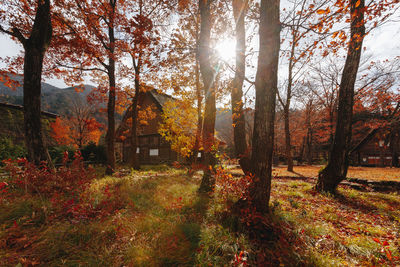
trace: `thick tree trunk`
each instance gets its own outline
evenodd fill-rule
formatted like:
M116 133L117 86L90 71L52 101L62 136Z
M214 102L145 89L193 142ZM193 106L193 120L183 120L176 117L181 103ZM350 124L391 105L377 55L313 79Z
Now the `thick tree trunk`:
M261 0L260 11L260 25L259 29L260 41L260 47L257 72L256 77L256 100L255 107L254 128L252 146L252 154L251 159L254 178L250 187L251 205L259 212L265 213L270 209L268 208L271 188L271 181L272 159L274 144L274 126L276 99L278 66L280 42L279 0Z
M348 52L339 89L339 94L337 120L334 141L330 153L328 165L320 172L316 186L316 190L334 193L339 183L346 178L349 162L349 154L352 130L352 122L354 87L356 79L361 55L363 38L365 34L364 17L364 0L350 0L351 27L351 35Z
M50 0L40 1L35 18L34 23L30 37L23 42L25 51L24 64L23 93L24 91L24 118L25 138L28 160L39 166L41 161L46 161L51 165L51 160L46 145L42 129L41 116L41 83L43 60L45 53L50 43L52 35L52 29L50 9Z
M231 100L232 110L233 131L234 135L235 154L239 159L239 163L244 173L248 173L250 170L250 163L249 152L247 148L246 135L246 126L245 117L243 109L243 100L242 102L243 93L242 89L245 75L245 49L246 45L245 26L245 18L248 0L233 0L233 11L236 24L236 65L235 76L232 82Z
M203 123L202 108L202 101L203 99L201 91L200 80L200 74L198 58L196 55L195 77L196 81L196 86L197 106L197 124L196 137L194 146L193 163L197 163L198 161L198 154L200 149L201 143L201 136Z
M115 170L116 159L115 156L115 113L116 91L115 64L115 59L113 58L114 54L115 44L114 27L109 27L108 31L109 35L110 45L110 52L108 68L109 88L109 95L107 109L108 126L106 135L107 149L106 153L107 157L107 161L106 174L112 174Z
M203 128L204 167L204 173L199 190L201 192L209 192L213 190L215 183L215 179L212 173L212 169L215 163L215 158L213 149L215 124L216 108L215 89L213 85L215 74L210 61L210 36L211 28L210 7L212 0L199 0L199 8L201 21L198 53L199 57L200 70L203 81L205 98L205 106Z

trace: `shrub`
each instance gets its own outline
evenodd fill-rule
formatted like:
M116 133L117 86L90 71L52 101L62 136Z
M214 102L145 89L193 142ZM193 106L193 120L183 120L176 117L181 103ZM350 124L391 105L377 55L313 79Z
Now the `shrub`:
M90 143L81 149L82 156L85 161L87 161L99 163L105 163L106 161L106 155L104 146L100 145L96 145L94 142L90 142Z
M70 155L70 158L68 158L68 161L73 160L73 157L72 157L75 153L76 149L70 146L54 146L48 148L50 156L53 161L54 164L62 164L63 161L65 156L65 152L68 152L68 155Z
M14 144L11 138L2 136L4 137L0 137L0 160L10 159L14 159L14 160L20 157L24 157L26 155L26 151L24 146L18 144Z
M64 153L63 161L61 167L56 169L49 169L44 161L41 166L36 166L25 159L11 160L4 160L5 169L9 174L9 180L0 183L0 199L8 199L10 202L24 194L26 195L37 196L44 201L50 200L51 206L51 211L48 217L51 219L66 219L73 223L85 220L102 218L109 215L119 209L121 209L124 204L121 198L118 186L111 187L106 186L99 196L94 197L89 187L91 182L95 177L95 171L91 168L84 168L83 159L79 151L75 153L72 163L67 165L69 159L68 152Z

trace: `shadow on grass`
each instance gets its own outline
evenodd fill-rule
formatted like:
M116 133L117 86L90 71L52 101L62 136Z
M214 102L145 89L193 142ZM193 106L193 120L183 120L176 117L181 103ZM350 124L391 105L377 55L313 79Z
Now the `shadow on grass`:
M201 237L201 227L203 220L208 208L209 198L207 195L199 195L196 191L197 185L195 185L183 175L174 176L144 180L140 187L140 195L136 189L132 196L134 200L136 208L140 210L144 221L149 221L145 224L140 222L137 231L146 236L146 240L152 240L147 244L132 244L132 249L128 256L132 261L131 263L135 266L149 265L162 266L193 266L195 262L195 258Z
M366 214L376 214L377 210L381 214L388 216L390 219L394 219L393 214L393 210L399 210L398 209L400 203L396 201L390 200L384 198L380 198L376 196L369 196L369 199L383 202L392 206L394 209L392 210L374 205L370 202L359 198L352 198L348 197L341 193L337 193L334 198L338 203L348 207Z
M245 219L246 215L241 214L235 206L230 211L219 214L220 222L223 226L238 234L244 234L250 241L254 250L247 254L248 259L246 263L250 266L314 266L314 264L305 257L301 257L301 248L307 247L302 240L294 231L295 227L288 222L272 207L270 213L261 217L254 217L254 220Z
M288 171L290 172L297 175L302 178L308 178L306 176L302 175L302 174L295 171Z

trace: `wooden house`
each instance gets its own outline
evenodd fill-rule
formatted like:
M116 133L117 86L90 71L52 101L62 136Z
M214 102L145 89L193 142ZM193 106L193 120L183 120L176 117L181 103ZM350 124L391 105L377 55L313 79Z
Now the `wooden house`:
M138 153L140 164L159 164L166 163L168 164L178 160L178 154L172 150L170 144L164 140L158 132L158 127L162 120L162 115L164 104L168 101L173 101L174 99L170 96L159 92L153 89L139 95L138 104L140 106L140 110L145 111L143 110L151 111L151 115L145 118L145 122L140 125L138 129L138 145L136 153ZM129 160L131 147L131 135L130 133L132 110L130 106L123 116L121 123L116 132L117 156L122 162L128 162Z
M390 132L388 129L373 129L351 150L350 154L351 164L361 166L393 166L398 167L398 163L400 160L400 154L399 133Z
M0 102L0 137L8 137L12 139L15 144L20 144L24 143L24 123L23 106L19 105L12 104ZM41 112L42 118L42 124L47 144L51 145L54 144L54 140L50 136L50 123L54 121L59 115L49 112L43 111Z

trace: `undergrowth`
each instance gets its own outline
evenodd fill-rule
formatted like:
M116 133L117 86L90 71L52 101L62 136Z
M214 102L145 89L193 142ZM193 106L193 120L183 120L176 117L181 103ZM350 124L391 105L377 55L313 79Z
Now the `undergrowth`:
M194 171L189 177L186 170L166 167L147 167L139 171L133 171L125 176L94 177L95 171L82 170L78 160L76 164L50 174L42 170L46 178L54 180L47 186L57 186L55 191L30 185L30 181L36 181L40 172L32 179L25 175L29 167L16 165L19 169L15 177L26 181L18 184L17 179L5 178L0 182L0 266L29 266L33 265L50 266L255 266L339 266L379 265L394 266L399 264L400 197L396 194L386 194L358 191L342 187L338 196L319 194L312 190L313 185L307 181L273 178L269 216L255 217L251 212L238 213L234 208L236 201L244 196L246 186L250 183L251 177L240 178L234 177L222 169L217 169L216 189L211 195L197 194L202 174ZM63 181L60 177L86 181L76 184Z

